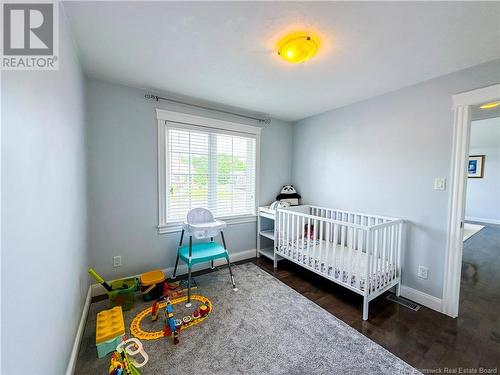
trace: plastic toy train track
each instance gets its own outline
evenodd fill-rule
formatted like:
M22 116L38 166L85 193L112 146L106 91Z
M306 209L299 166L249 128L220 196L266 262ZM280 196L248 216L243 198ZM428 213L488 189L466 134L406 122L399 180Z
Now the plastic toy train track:
M141 340L156 340L164 337L164 330L152 331L144 331L140 326L142 320L147 317L151 317L152 307L148 307L135 316L130 326L130 333L137 338ZM209 299L201 295L191 295L191 300L197 300L208 307L208 313L204 316L193 319L190 322L182 324L180 328L182 330L189 328L204 321L208 317L212 310L212 304ZM171 300L172 305L188 301L187 300L187 296L184 296ZM168 304L164 301L159 304L157 308L164 308Z

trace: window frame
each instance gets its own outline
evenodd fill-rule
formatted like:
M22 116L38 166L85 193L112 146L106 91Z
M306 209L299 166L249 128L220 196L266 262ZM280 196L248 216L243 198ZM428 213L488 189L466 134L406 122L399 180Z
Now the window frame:
M214 130L220 133L241 136L250 136L256 139L255 150L255 207L254 214L250 215L242 215L217 218L225 221L230 225L252 222L256 222L259 197L260 163L260 142L261 128L259 127L233 122L166 110L156 108L158 145L157 151L158 155L158 224L157 228L159 234L179 232L182 228L182 222L167 222L167 214L168 210L167 203L167 155L166 151L167 141L167 131L168 123L173 123L173 127L186 129L207 131Z

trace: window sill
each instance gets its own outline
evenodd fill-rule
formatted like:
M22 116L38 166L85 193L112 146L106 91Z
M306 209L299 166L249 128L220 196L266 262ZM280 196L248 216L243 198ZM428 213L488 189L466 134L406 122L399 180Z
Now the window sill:
M255 215L246 215L242 216L239 216L223 218L217 218L227 223L227 225L234 225L247 223L256 222L258 217ZM158 234L164 234L181 232L182 228L182 222L178 222L174 223L169 223L157 226Z

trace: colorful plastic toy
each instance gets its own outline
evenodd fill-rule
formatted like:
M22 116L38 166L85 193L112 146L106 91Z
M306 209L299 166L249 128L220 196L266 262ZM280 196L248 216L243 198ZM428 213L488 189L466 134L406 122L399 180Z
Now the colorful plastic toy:
M158 306L159 302L157 301L155 301L152 307L151 313L152 321L156 321L158 318L159 310Z
M116 280L108 284L96 271L89 267L88 271L90 275L104 287L107 291L111 306L122 306L123 310L129 310L133 306L134 302L134 295L137 288L137 278L132 278L120 280Z
M107 291L111 291L113 290L111 286L93 269L89 267L88 272L98 283L100 283Z
M141 375L141 373L136 367L133 362L129 358L127 352L124 348L120 348L120 349L114 352L111 358L110 365L108 372L109 375Z
M210 311L207 305L204 304L200 306L199 311L199 312L201 316L202 317L206 316L209 312Z
M143 296L144 301L149 301L154 300L161 297L163 291L163 287L165 279L165 274L160 270L153 270L145 273L140 276L140 282L141 286L140 289Z
M172 282L170 283L165 281L163 288L163 296L171 298L178 298L183 296L187 293L188 289L188 283L186 279L181 281ZM191 281L191 290L197 289L197 284L194 278Z
M139 353L143 358L142 362L137 362L134 358L130 358L130 362L135 366L133 367L139 368L143 367L148 361L149 357L145 351L144 351L142 343L138 339L134 338L130 338L129 340L123 341L118 345L116 349L118 352L123 348L128 356L135 356Z
M109 353L113 352L120 343L125 333L124 320L121 306L117 306L111 309L102 311L97 314L96 329L96 345L98 354L98 358L102 358Z
M165 315L165 330L164 332L165 336L171 335L169 336L171 336L174 343L175 345L179 342L177 329L173 313L173 306L171 302L168 298L166 298Z
M159 339L165 336L165 330L151 331L146 331L142 329L140 325L142 320L150 315L152 312L153 307L148 307L135 316L130 326L130 333L135 337L141 340L152 340ZM203 317L198 309L192 313L192 320L186 324L182 324L182 319L179 331L180 330L186 329L202 322L207 318L212 310L212 304L209 299L201 295L192 295L191 299L201 302L202 304L206 306L205 314ZM173 305L187 301L187 295L182 297L170 300L172 305ZM167 304L166 300L158 303L158 309L166 308Z

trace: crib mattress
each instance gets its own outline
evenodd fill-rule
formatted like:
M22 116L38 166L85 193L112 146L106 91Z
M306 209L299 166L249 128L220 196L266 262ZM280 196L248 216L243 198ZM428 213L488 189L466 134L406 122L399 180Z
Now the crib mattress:
M337 245L335 259L333 259L333 244L323 240L308 241L306 238L304 245L302 239L289 241L288 245L281 245L277 250L278 254L284 255L294 260L299 263L309 266L320 272L350 285L364 291L367 266L367 253L352 249L350 258L349 255L349 247ZM379 258L376 267L369 276L370 280L370 291L385 285L398 276L396 266ZM351 270L351 275L349 281L349 270ZM329 244L328 253L327 257L327 245ZM359 287L357 284L359 278Z

